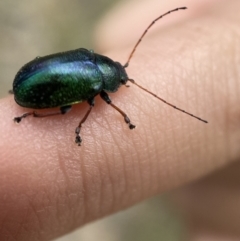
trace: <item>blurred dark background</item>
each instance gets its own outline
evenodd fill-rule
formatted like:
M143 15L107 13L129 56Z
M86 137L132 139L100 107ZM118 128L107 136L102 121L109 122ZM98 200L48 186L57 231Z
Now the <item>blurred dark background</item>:
M27 62L38 56L42 56L53 53L83 47L96 50L92 40L92 36L95 24L99 21L110 8L116 4L120 0L73 0L69 1L57 0L47 0L35 1L23 0L19 1L13 0L0 0L0 71L1 75L0 84L0 97L8 96L8 90L12 88L12 82L17 71ZM157 240L172 241L177 241L186 240L183 235L185 233L182 220L166 197L154 198L149 201L144 202L130 209L88 225L75 232L55 241L79 240L92 241L100 240L111 241L126 241L130 240L147 241Z

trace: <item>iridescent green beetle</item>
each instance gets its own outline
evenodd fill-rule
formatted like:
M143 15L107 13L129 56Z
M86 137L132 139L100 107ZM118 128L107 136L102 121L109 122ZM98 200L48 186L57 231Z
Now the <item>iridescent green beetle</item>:
M20 69L15 78L13 84L13 92L15 100L20 106L36 109L42 109L47 108L60 107L60 111L52 113L40 114L35 111L28 112L19 117L15 117L14 121L18 123L24 118L31 115L34 117L44 117L66 113L70 110L72 105L85 101L89 103L90 106L87 112L80 122L75 131L76 135L75 142L80 146L82 141L80 136L80 132L82 125L86 120L94 105L94 99L96 95L100 94L101 98L119 112L124 118L130 129L135 128L128 117L123 111L113 104L107 93L116 92L121 85L125 85L129 81L137 86L170 106L203 122L208 122L171 104L139 85L132 79L129 78L125 69L128 65L137 47L151 26L162 17L175 11L187 9L184 7L180 7L172 10L156 18L146 29L134 47L125 65L121 65L119 62L115 62L108 57L94 53L93 51L82 48L75 50L54 54L43 57L38 57L26 64Z

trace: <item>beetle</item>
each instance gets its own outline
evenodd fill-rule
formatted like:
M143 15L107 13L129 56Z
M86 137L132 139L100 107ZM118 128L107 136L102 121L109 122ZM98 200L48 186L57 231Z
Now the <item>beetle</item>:
M61 108L57 112L41 114L35 111L31 111L13 119L18 123L24 118L29 116L38 117L44 117L66 113L70 110L72 105L85 101L89 103L89 108L75 130L76 137L75 140L76 144L81 145L82 139L80 136L82 125L88 117L94 105L94 98L99 94L102 99L120 113L131 130L136 126L132 124L126 113L112 103L108 93L116 92L120 86L125 85L129 81L151 95L168 105L207 124L207 121L200 118L173 105L136 83L133 79L129 78L125 70L129 65L129 63L137 47L153 24L163 17L175 11L188 9L185 7L181 7L169 11L155 19L146 29L138 40L128 58L127 62L123 65L103 55L97 54L92 51L83 48L36 58L23 66L17 73L13 82L13 87L12 91L16 102L19 106L35 109L40 109L57 107Z

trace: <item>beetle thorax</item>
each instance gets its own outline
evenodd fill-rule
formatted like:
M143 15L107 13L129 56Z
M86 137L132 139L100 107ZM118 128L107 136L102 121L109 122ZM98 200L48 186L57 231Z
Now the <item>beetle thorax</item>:
M99 55L96 54L96 63L102 75L103 86L103 90L107 92L116 92L121 85L126 83L128 79L127 73L126 72L124 68L119 62L115 62L109 58L105 56Z

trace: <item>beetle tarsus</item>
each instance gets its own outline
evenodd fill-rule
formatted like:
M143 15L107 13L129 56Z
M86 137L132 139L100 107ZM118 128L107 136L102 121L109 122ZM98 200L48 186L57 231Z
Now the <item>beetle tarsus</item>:
M136 126L131 123L129 117L127 116L124 117L125 122L129 125L129 129L134 129Z
M129 122L129 127L131 130L135 128L136 126L130 123Z
M80 135L76 136L75 142L78 146L82 146L81 145L82 140L80 136L78 136Z
M78 126L76 127L75 132L76 136L75 141L75 143L77 143L79 147L81 144L82 140L80 136L80 131L83 123L85 122L89 115L94 105L94 98L92 98L88 100L88 102L90 106L87 112L81 121L80 121Z
M15 117L13 120L14 122L19 123L21 122L22 118L23 117Z
M27 117L28 116L32 115L35 116L35 112L26 112L28 113L24 113L22 116L16 117L12 120L17 123L20 123L22 119Z
M82 138L81 140L80 133L80 127L77 127L75 131L76 134L75 143L79 145L77 146L81 146Z

